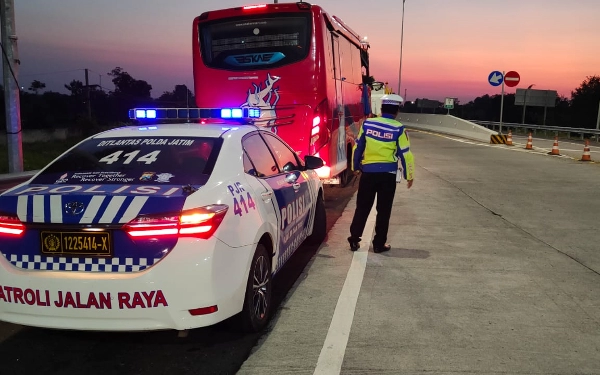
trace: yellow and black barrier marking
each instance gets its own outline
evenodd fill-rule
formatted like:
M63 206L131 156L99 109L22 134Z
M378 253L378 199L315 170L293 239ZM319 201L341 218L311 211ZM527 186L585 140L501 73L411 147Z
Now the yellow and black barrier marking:
M493 144L506 144L506 142L507 136L502 134L500 135L491 135L490 138L490 143Z

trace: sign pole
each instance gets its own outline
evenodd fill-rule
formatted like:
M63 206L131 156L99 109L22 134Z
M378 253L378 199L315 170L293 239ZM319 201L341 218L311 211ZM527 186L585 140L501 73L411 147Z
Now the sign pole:
M500 117L499 134L502 134L503 114L504 94L504 89L505 83L504 85L504 80L503 78L502 84L501 104ZM505 76L505 71L502 72L503 77Z

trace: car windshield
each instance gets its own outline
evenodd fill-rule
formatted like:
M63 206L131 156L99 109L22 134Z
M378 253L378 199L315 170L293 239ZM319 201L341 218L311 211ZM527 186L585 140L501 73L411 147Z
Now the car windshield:
M183 137L146 137L142 138L98 138L86 140L50 164L33 182L39 184L176 184L182 185L191 184L204 184L212 172L221 144L221 138Z

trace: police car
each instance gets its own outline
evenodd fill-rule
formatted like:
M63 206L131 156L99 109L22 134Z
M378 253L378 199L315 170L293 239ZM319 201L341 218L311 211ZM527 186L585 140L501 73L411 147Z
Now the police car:
M214 120L207 123L147 124L114 129L87 138L57 158L28 181L0 195L0 320L23 325L63 329L113 331L129 331L175 329L182 330L211 325L234 316L247 331L259 331L267 323L271 307L272 278L303 242L321 243L326 233L323 187L315 171L324 164L320 158L306 156L303 160L273 132L263 127ZM137 109L135 118L156 118L157 110ZM235 110L221 110L221 118L242 117Z

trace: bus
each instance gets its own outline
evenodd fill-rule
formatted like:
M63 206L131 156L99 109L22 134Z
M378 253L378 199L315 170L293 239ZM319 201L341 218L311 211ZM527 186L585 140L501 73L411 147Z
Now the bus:
M351 177L350 166L353 144L370 106L367 87L363 82L363 77L369 77L369 44L339 18L329 14L319 6L304 2L251 5L204 12L193 20L193 69L196 103L199 108L218 108L223 107L260 108L260 120L257 124L269 128L287 142L300 156L313 155L324 159L324 166L317 171L324 184L346 184Z

